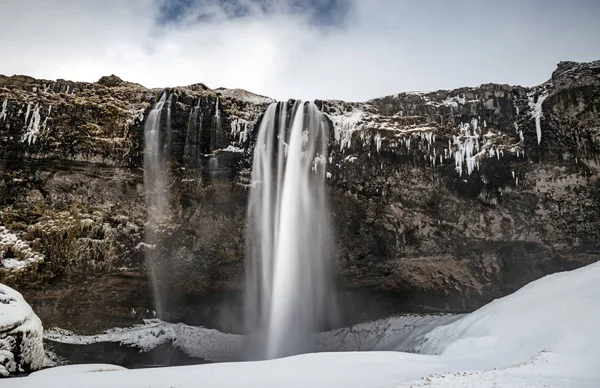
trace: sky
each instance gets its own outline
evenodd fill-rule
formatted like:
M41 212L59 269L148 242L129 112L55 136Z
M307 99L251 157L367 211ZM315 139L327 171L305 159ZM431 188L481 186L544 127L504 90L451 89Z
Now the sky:
M180 86L200 82L210 87L240 88L279 99L339 99L359 101L405 91L433 91L492 82L532 86L547 81L559 60L585 61L600 60L600 1L596 0L225 0L0 0L0 75L24 74L45 79L65 79L94 82L104 75L115 74L123 79L152 87Z

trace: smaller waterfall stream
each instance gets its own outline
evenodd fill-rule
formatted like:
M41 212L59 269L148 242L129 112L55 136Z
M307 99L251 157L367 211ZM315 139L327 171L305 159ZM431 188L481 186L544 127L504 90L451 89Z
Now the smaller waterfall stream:
M171 119L170 115L171 95L168 99L165 91L159 100L153 107L148 115L144 128L144 181L146 200L148 207L145 229L145 241L147 245L145 256L146 264L148 268L153 289L155 310L158 316L162 315L161 293L159 283L160 268L159 257L159 241L157 230L161 224L169 217L168 176L165 156L168 155L171 135ZM160 128L166 128L163 133ZM163 121L163 110L165 112Z
M192 109L189 117L186 136L186 140L184 150L184 156L191 165L196 167L200 164L201 148L202 124L203 118L201 109L201 97L198 97L197 104Z
M276 103L269 106L261 122L253 158L252 181L248 212L248 247L246 319L250 330L258 339L258 343L252 345L253 358L275 358L311 350L310 338L313 333L322 329L334 307L330 305L329 268L327 250L330 239L328 216L325 194L325 163L327 156L327 126L322 114L314 104L297 101L290 109L287 103Z
M215 113L213 117L210 144L210 150L212 151L221 148L225 146L225 139L222 126L221 111L221 102L219 97L217 95L215 106Z

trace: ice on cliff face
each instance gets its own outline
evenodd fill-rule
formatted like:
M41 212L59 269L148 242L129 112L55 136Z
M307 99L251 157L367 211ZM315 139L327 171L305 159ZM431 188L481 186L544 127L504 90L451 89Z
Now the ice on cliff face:
M33 263L39 262L44 260L43 255L33 250L26 241L21 240L16 234L9 232L7 228L0 225L0 268L9 271L20 270ZM7 252L11 251L15 257L7 257Z
M43 329L41 321L26 302L21 294L8 286L0 284L0 376L23 372L28 372L41 369L44 362L44 352L42 339Z

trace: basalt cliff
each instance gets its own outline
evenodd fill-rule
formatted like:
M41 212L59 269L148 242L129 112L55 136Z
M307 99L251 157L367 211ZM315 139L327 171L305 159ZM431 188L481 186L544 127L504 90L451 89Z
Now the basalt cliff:
M211 89L202 84L154 90L107 75L95 83L40 80L25 76L0 77L0 281L21 291L45 324L92 333L108 327L128 324L153 316L144 260L144 250L159 249L165 270L160 279L169 296L164 319L240 332L241 295L243 291L247 200L254 142L261 116L272 99L237 89ZM600 62L583 63L561 62L547 83L532 88L494 84L448 91L402 93L365 102L315 101L328 118L330 141L326 165L331 220L335 236L333 256L342 324L402 312L467 312L549 273L575 268L600 259ZM171 216L156 226L161 243L153 246L143 240L147 216L143 177L144 121L151 108L164 92L170 96L171 125L162 133L168 142L168 186Z

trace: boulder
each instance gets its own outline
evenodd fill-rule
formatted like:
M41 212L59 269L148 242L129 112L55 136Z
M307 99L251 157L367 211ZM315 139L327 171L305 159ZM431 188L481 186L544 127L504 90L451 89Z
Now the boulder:
M40 320L20 293L4 284L0 284L0 376L4 377L11 374L27 372L41 369L44 361L44 351L42 339L43 328Z

